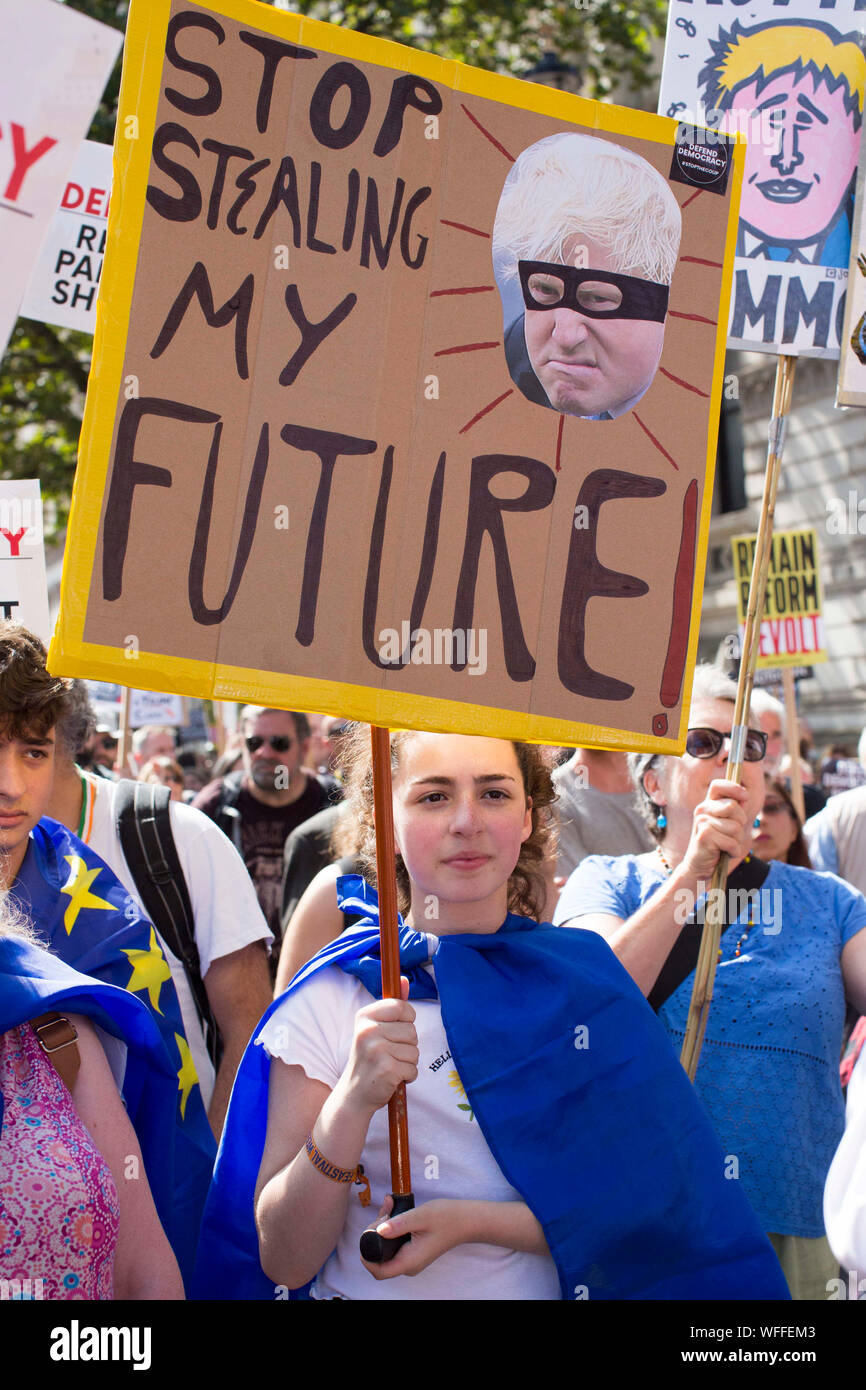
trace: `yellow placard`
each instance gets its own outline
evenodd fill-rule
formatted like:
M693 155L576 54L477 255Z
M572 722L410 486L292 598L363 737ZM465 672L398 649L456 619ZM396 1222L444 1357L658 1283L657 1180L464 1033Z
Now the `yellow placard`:
M711 188L694 143L684 155L673 121L567 96L243 0L133 0L128 25L107 249L51 670L163 691L327 711L386 725L477 732L544 742L673 751L680 748L696 651L743 147L735 141L715 161Z
M811 528L774 532L766 587L757 667L791 666L826 661L817 531ZM737 592L738 618L742 631L747 616L751 575L756 543L756 536L741 536L731 539Z

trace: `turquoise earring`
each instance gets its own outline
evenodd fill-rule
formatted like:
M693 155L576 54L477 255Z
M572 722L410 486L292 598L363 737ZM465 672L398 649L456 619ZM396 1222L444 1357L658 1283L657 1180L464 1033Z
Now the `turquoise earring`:
M657 819L657 825L658 829L663 830L666 828L667 820L663 810L660 810Z

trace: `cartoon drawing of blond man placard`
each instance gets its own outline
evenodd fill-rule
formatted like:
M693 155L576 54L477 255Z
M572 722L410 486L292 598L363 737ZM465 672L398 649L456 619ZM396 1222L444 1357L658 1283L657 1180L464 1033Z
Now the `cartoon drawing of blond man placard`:
M747 29L736 22L711 42L712 56L699 75L706 110L724 112L718 128L733 131L742 126L743 110L763 118L752 126L765 137L750 139L741 206L737 253L752 258L847 267L862 113L866 64L857 33L842 35L827 23L764 23Z
M866 80L866 22L861 0L788 0L770 5L769 0L670 0L659 111L695 126L699 142L740 133L747 138L746 172L742 194L728 335L728 347L837 359L841 345Z

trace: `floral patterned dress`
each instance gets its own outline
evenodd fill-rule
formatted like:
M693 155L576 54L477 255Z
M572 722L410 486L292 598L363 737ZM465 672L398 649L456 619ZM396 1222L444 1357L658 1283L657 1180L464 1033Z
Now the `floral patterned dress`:
M77 1114L68 1090L43 1052L29 1023L0 1034L0 1094L4 1100L0 1131L0 1297L30 1297L50 1299L106 1300L113 1298L113 1267L119 1219L118 1194L109 1168Z

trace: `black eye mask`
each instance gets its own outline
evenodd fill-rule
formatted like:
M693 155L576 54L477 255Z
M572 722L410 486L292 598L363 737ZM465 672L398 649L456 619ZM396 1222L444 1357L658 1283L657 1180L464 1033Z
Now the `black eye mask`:
M615 318L664 322L668 308L669 286L632 276L591 269L578 269L562 264L537 261L518 261L518 267L524 300L527 310L542 311L566 307L586 317L604 319Z

